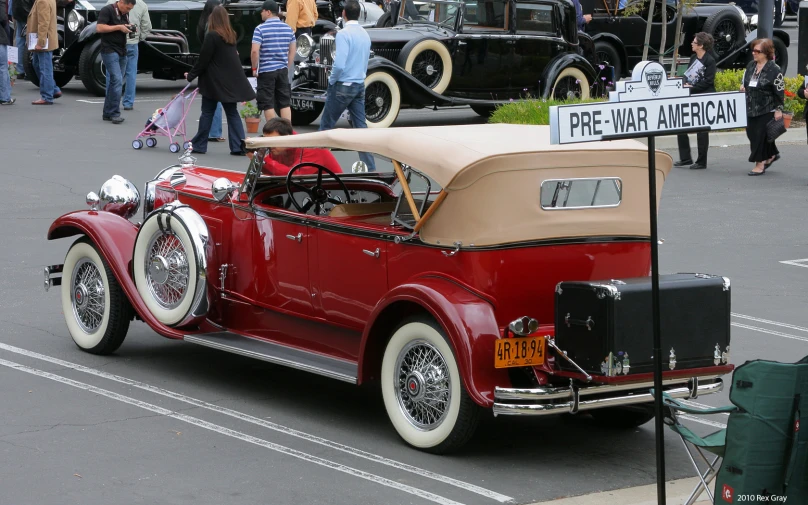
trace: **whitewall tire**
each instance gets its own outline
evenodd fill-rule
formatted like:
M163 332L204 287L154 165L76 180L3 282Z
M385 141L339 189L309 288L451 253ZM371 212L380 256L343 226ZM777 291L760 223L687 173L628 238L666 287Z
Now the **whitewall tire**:
M168 219L169 212L155 212L143 224L136 239L133 256L133 268L135 284L142 299L154 317L165 325L174 326L183 323L193 308L198 287L199 257L189 231L183 223L182 218L175 215Z
M441 329L432 319L423 317L410 320L401 325L393 334L386 347L382 361L381 384L385 408L393 426L404 441L417 448L437 454L447 453L462 446L471 438L479 421L480 408L471 400L464 388L453 352Z
M576 85L580 87L580 97L575 97L585 100L590 98L590 84L586 76L580 69L572 67L566 67L556 78L550 95L551 99L556 97L557 87L560 91L560 86L565 86L573 80L578 81Z
M441 94L448 88L453 71L451 55L445 45L438 40L430 39L410 42L403 49L399 61L406 71L435 92Z
M400 111L401 105L401 93L397 81L388 72L380 71L368 75L365 80L365 107L367 128L386 128L391 126L395 121Z
M66 255L62 276L63 282L61 292L62 308L68 329L73 340L82 350L95 354L110 354L119 348L125 338L132 315L132 308L111 269L88 239L82 238L73 244Z

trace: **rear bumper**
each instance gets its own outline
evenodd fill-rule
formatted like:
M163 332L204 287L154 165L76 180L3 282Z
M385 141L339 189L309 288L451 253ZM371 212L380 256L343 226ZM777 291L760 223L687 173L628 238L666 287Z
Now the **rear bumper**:
M50 287L57 286L61 285L62 278L63 264L58 264L44 267L44 287L45 291L49 291Z
M637 383L578 387L571 383L570 387L558 388L537 388L529 389L495 387L495 402L493 408L494 415L519 415L538 416L580 412L602 408L652 403L654 399L649 390L654 387L653 381ZM663 379L663 390L674 398L696 398L701 395L717 393L723 390L723 381L715 375L690 378Z

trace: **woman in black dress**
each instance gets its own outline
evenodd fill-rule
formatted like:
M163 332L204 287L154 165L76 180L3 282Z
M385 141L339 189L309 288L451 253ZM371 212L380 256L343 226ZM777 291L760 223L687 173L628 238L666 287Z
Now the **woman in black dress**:
M747 117L747 136L750 140L751 150L749 161L757 164L747 175L756 176L764 174L771 164L780 158L779 151L774 142L769 142L766 135L767 125L772 119L781 120L784 101L785 82L780 68L774 61L774 46L771 39L757 39L751 43L753 60L747 67L740 90L746 93Z
M690 59L689 67L685 74L686 87L690 88L691 95L702 93L715 93L715 78L717 66L712 51L714 41L712 36L705 32L697 32L691 44L693 54ZM691 169L707 169L707 155L709 144L709 133L705 131L696 134L697 138L697 156L695 164L692 160L689 138L687 134L678 134L678 142L680 161L676 162L674 166L687 166Z
M214 8L208 20L208 27L198 61L186 76L189 83L199 76L199 88L202 99L201 113L198 132L192 140L193 153L206 153L210 130L217 103L221 102L227 118L229 147L232 155L245 155L242 144L245 135L242 123L238 113L237 103L255 100L255 94L243 70L236 47L236 36L231 26L227 12L223 6L219 5Z

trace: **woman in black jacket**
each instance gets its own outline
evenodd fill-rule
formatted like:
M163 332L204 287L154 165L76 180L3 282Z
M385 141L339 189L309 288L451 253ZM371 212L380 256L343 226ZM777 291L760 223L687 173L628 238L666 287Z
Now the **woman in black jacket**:
M215 7L209 18L208 28L198 60L186 77L189 82L199 77L199 88L202 99L201 113L198 132L192 140L193 152L204 154L207 150L208 138L217 103L221 102L228 121L228 138L231 155L245 155L241 142L245 135L242 123L238 113L237 103L255 100L255 94L242 68L236 46L236 36L231 26L227 12L222 5Z
M714 42L711 34L700 32L695 35L691 45L694 54L690 57L690 65L685 74L686 87L690 88L690 94L711 93L716 91L714 84L717 66L712 51ZM678 134L678 141L680 157L680 161L676 162L674 166L687 166L691 169L706 169L709 143L709 132L699 132L697 136L698 156L694 164L692 160L688 134Z
M740 90L746 93L747 117L747 136L750 141L751 153L748 161L756 163L754 169L747 174L755 177L764 174L771 164L780 158L779 151L774 142L767 141L767 125L772 119L781 120L784 101L785 82L780 68L774 61L774 46L771 39L757 39L751 43L753 59L747 67Z

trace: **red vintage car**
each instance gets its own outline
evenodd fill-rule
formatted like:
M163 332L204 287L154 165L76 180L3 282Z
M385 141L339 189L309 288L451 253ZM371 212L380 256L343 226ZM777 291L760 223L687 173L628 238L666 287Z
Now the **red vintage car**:
M87 198L91 209L69 213L53 221L48 239L78 236L62 264L45 268L45 288L61 284L62 307L71 336L80 349L94 354L111 354L122 344L131 320L137 317L163 336L228 351L357 384L379 379L388 416L399 435L411 446L440 454L461 447L472 435L482 412L498 415L538 415L588 412L606 424L634 427L651 419L650 334L632 348L606 348L619 332L605 323L554 312L562 281L608 280L595 286L593 300L620 300L621 279L649 277L650 257L646 146L629 140L562 146L550 145L549 129L537 126L477 125L394 129L336 130L283 137L247 139L247 147L256 153L246 173L199 166L188 153L145 185L142 224L129 222L140 206L140 195L132 183L116 175ZM665 390L679 398L721 391L721 375L730 372L728 341L714 344L712 335L693 340L679 334L663 336L671 347L664 374ZM343 165L343 175L313 164L299 164L285 177L261 175L264 154L273 148L330 148ZM581 329L584 347L595 345L594 356L571 339L565 351L559 331ZM656 152L659 190L673 163L668 153ZM728 320L728 281L719 279L724 295ZM370 156L378 171L366 172Z

